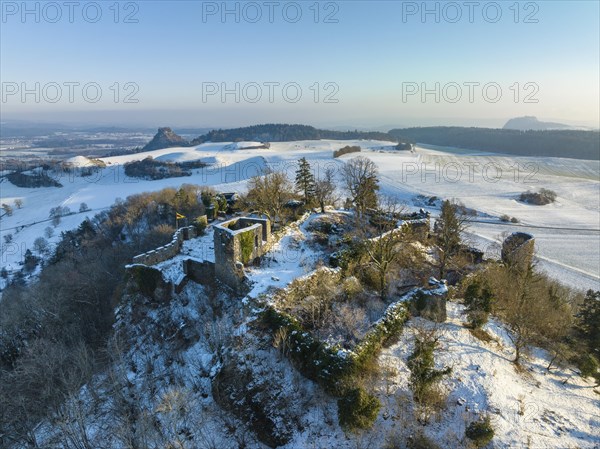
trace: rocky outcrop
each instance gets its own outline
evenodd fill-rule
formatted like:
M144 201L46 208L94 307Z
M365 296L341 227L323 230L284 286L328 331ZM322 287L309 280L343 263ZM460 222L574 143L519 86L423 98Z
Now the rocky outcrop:
M149 151L173 147L180 146L189 146L189 142L184 139L180 136L173 132L171 128L167 127L162 127L164 128L159 128L157 133L154 137L143 149L143 151Z
M144 306L162 304L166 303L171 299L172 283L165 281L160 270L155 268L140 264L127 265L127 273L128 277L127 290L132 297L131 303L136 307L142 305Z
M529 130L554 130L575 129L568 125L559 123L539 121L536 117L532 116L525 116L523 117L513 118L507 121L503 128L504 129L520 130L524 131Z
M212 395L218 405L224 409L232 413L249 425L250 429L255 433L258 440L268 447L275 448L285 445L289 442L294 431L297 431L296 420L288 415L289 403L285 401L289 393L281 390L277 384L265 378L263 373L255 373L253 367L238 358L234 358L225 362L212 381Z

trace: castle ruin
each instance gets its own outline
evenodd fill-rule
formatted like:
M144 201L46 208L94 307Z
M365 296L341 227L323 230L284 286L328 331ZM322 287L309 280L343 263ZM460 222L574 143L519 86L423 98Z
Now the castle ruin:
M214 286L214 281L218 281L239 293L244 293L247 287L245 280L244 266L255 262L269 250L273 242L271 231L270 220L266 218L254 217L238 217L219 223L213 224L214 261L186 258L182 260L182 273L179 279L171 281L173 290L179 294L189 279L201 284ZM176 230L170 243L134 257L132 263L126 267L133 276L140 270L161 272L155 265L173 258L180 253L184 241L198 237L196 227L190 226Z
M239 289L245 277L243 267L264 255L270 247L271 239L270 221L266 218L250 217L239 217L214 225L215 276L222 282L235 290Z

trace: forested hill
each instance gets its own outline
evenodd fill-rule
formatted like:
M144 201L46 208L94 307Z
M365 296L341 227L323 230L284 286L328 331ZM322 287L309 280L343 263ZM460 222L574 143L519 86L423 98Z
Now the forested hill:
M190 144L197 145L208 141L215 142L246 141L260 141L267 142L328 139L344 140L359 139L366 139L392 141L397 140L385 132L346 131L321 130L311 126L294 124L264 124L240 128L213 130L193 140Z
M420 143L510 154L524 156L560 157L577 159L600 160L600 131L568 130L556 130L526 131L503 129L453 127L422 127L416 128L394 129L388 132L398 140L405 141L412 141Z

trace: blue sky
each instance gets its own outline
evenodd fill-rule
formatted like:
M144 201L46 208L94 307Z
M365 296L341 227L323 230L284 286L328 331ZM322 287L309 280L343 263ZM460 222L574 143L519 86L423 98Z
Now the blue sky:
M0 77L2 81L2 118L30 118L44 120L184 126L231 126L262 122L301 122L324 126L377 127L440 124L499 126L510 117L525 115L583 125L599 126L599 1L475 2L470 12L468 2L345 1L341 2L228 2L225 7L234 12L222 17L224 2L162 1L122 2L78 2L70 12L64 2L28 2L25 17L22 2L2 2ZM69 82L73 84L73 103L68 98ZM34 93L22 96L23 88L39 94L39 103ZM81 91L92 82L88 97ZM274 102L268 101L270 82ZM138 103L124 102L126 94ZM221 97L223 87L233 92ZM262 18L251 24L259 10ZM469 86L471 82L473 99L469 100ZM125 23L128 16L138 23ZM423 87L431 92L423 98ZM303 15L294 23L298 10ZM422 16L423 8L433 12Z

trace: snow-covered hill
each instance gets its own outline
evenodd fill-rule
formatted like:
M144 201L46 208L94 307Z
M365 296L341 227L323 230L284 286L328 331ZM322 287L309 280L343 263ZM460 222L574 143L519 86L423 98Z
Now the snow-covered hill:
M402 447L411 436L423 434L444 449L472 448L465 436L466 425L489 414L495 433L491 447L506 449L522 448L595 449L600 446L600 412L598 395L591 380L582 379L568 367L546 370L550 356L544 351L533 347L518 370L512 362L513 348L504 325L493 318L484 328L493 340L486 343L474 337L465 326L464 306L448 302L448 321L437 325L417 317L409 320L397 342L382 351L379 357L379 371L371 386L382 405L372 429L357 433L344 433L338 423L336 400L311 381L301 376L291 362L275 348L258 319L259 306L255 300L273 285L284 287L292 280L313 271L317 265L318 254L310 242L309 228L317 215L312 215L299 225L292 226L266 257L269 262L250 270L249 276L254 283L251 293L243 299L216 292L191 282L168 302L152 304L126 297L117 311L117 328L127 350L123 356L112 361L112 366L82 389L79 398L69 406L79 414L69 423L43 423L37 430L38 442L47 443L63 440L65 425L78 426L73 435L85 434L88 442L117 448L140 427L147 442L182 441L181 447L264 448L301 449L312 448L367 449ZM406 362L414 347L415 332L419 328L437 327L439 346L435 353L436 368L451 367L453 371L442 380L445 404L424 426L416 420L418 413L408 381L411 376ZM254 410L260 410L259 421L242 419L215 396L220 381L230 383L241 392L252 392ZM210 226L206 236L186 242L182 256L210 260L214 255L203 250L212 242ZM166 278L176 278L182 269L181 256L158 265ZM129 401L131 409L137 411L134 431L118 423L126 422ZM276 446L263 444L278 435L287 442ZM281 254L301 254L299 259L285 258ZM236 351L222 351L231 344ZM218 372L221 380L215 381Z
M10 270L18 269L24 253L51 223L48 214L52 207L68 207L76 214L63 217L49 241L56 242L61 231L75 228L84 218L108 207L118 198L141 192L179 186L183 183L210 185L221 191L243 191L249 178L260 173L267 167L285 171L293 180L297 159L305 157L318 175L331 167L338 173L344 161L358 154L349 154L337 159L332 158L333 151L347 145L360 145L363 149L361 155L371 158L379 167L382 193L398 196L411 206L422 207L413 200L418 195L460 199L468 207L479 211L478 222L471 225L471 237L475 245L489 248L503 232L519 229L535 234L541 267L554 277L576 288L600 288L600 162L555 158L531 158L508 156L439 147L417 148L415 153L394 151L392 142L358 140L354 141L318 140L320 141L272 142L270 148L242 149L258 145L258 142L208 143L193 147L176 147L102 159L106 166L90 176L83 177L72 173L57 173L56 178L64 186L32 189L15 187L4 178L0 178L2 203L13 204L16 199L23 199L23 209L14 208L13 216L3 216L1 220L2 256L0 265ZM177 162L202 161L210 165L200 169L193 169L191 176L150 181L125 177L123 167L125 163L144 159L149 156L161 161ZM527 205L517 201L517 195L529 189L536 190L542 186L558 192L558 202L545 206ZM501 223L497 218L504 214L518 218L521 222L516 225ZM73 161L74 165L87 166L90 161L77 156ZM86 203L91 210L83 213L78 212L81 203ZM3 237L12 234L12 242L5 245ZM435 216L438 209L425 205ZM345 197L340 181L341 198Z

